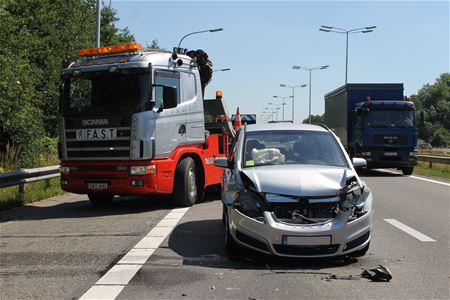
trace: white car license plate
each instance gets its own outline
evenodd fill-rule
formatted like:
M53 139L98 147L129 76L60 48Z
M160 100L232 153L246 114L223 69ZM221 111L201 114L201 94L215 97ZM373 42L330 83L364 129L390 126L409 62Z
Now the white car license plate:
M384 155L387 156L397 156L397 152L385 152Z
M108 189L108 183L87 183L87 185L88 189L97 190L103 190Z
M330 245L331 243L331 237L329 236L315 236L311 237L303 236L283 236L283 245L296 245L309 246L326 245Z
M76 139L79 140L109 140L116 139L117 137L117 132L116 128L95 128L91 129L77 129L76 132Z

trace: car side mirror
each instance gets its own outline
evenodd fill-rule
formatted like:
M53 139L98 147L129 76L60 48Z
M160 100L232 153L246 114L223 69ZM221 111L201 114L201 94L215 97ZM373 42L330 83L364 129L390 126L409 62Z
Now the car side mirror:
M230 161L226 158L216 158L214 161L214 165L218 167L225 168L232 168L232 162Z
M353 159L352 157L352 162L354 167L356 168L360 168L365 167L367 166L367 162L364 158L360 158L354 157Z

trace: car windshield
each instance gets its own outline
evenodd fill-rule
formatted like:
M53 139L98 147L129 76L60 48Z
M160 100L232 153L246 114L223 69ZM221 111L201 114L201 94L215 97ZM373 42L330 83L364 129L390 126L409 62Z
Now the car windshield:
M98 73L87 74L82 77L74 77L70 78L65 81L65 89L63 101L63 109L64 115L83 114L89 114L135 112L141 110L148 90L148 75L143 73L129 74L114 74L103 72Z
M254 167L266 165L282 165L291 164L322 165L337 166L346 167L347 165L343 154L335 138L329 132L290 130L286 131L276 130L271 131L263 131L247 132L244 144L244 158L243 167Z
M377 111L371 110L368 114L366 118L368 127L413 127L414 123L414 110L403 110L391 111L381 110Z

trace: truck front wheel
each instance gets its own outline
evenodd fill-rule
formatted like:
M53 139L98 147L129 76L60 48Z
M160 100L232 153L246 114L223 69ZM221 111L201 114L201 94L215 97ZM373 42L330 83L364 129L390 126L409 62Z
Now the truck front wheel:
M403 175L412 175L414 167L403 167L402 170Z
M187 157L182 160L178 164L175 171L174 190L174 197L176 201L180 206L187 207L192 206L196 202L198 195L198 186L197 173L195 163L191 157Z
M88 194L88 197L90 201L93 205L100 206L110 205L114 197L114 195L108 194Z

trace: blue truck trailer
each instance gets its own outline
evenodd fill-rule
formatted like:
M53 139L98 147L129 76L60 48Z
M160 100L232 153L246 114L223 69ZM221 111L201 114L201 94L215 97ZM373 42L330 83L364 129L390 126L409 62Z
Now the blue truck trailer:
M325 95L325 122L338 136L351 157L361 157L366 159L368 168L396 168L402 170L404 175L411 175L414 167L417 163L417 139L415 106L413 102L406 101L403 94L403 83L358 83L356 84L347 84L336 89Z

